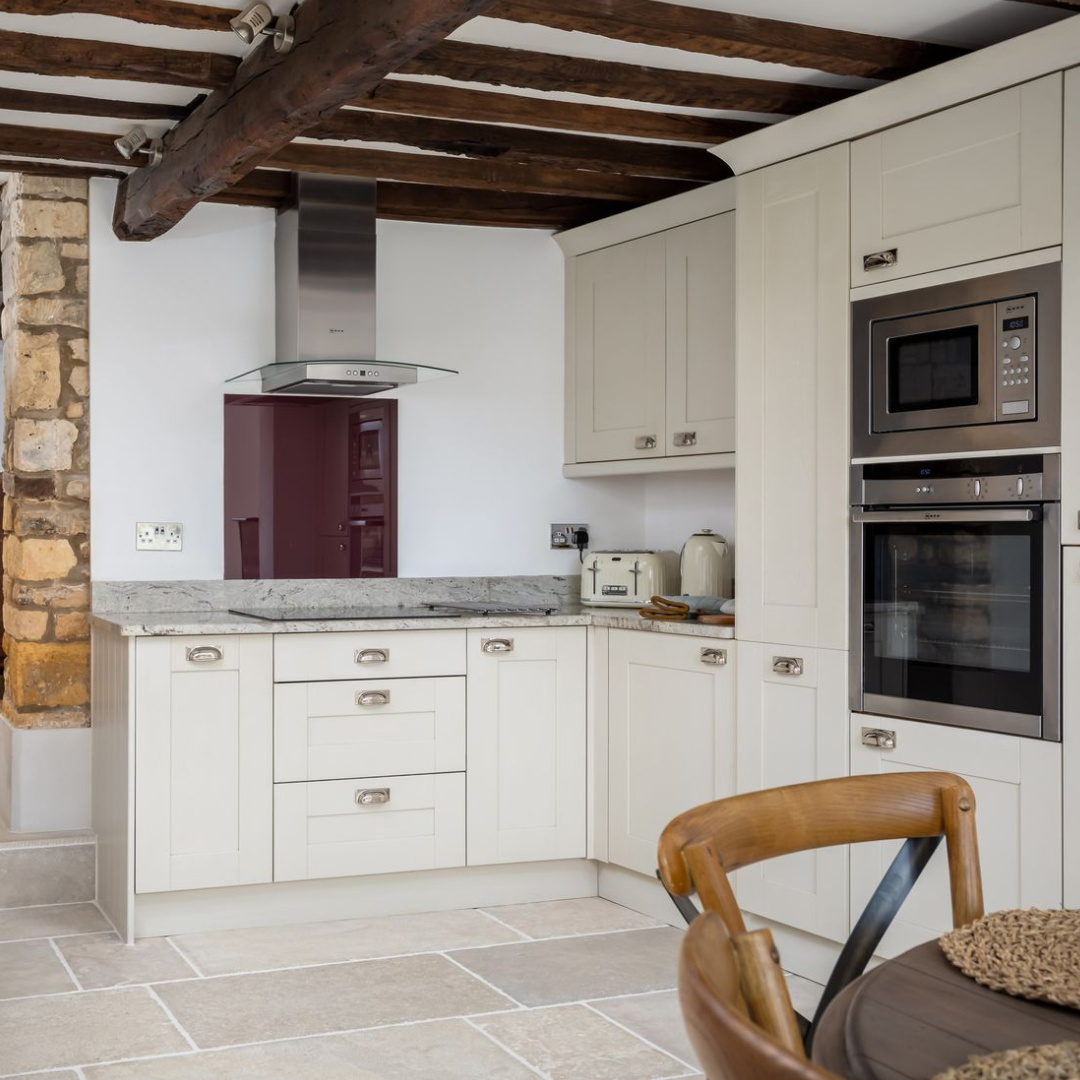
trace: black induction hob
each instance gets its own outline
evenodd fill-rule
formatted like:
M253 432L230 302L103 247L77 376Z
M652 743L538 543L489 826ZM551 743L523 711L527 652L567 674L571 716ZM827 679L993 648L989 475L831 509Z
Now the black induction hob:
M480 615L549 615L560 610L556 604L547 604L477 601L479 602L435 603L416 606L372 606L307 608L303 607L262 607L247 609L228 609L231 614L277 622L366 620L437 618L450 618Z

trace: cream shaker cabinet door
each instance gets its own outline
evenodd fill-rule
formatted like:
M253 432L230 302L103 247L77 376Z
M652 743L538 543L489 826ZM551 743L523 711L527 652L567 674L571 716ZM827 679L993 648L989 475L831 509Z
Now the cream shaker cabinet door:
M1061 818L1062 814L1061 745L1037 740L897 719L853 714L851 720L851 774L888 773L921 770L952 772L964 776L974 791L985 909L989 911L1030 907L1059 908L1062 904ZM877 949L881 956L892 956L938 936L953 926L945 842L941 843ZM902 844L898 841L858 844L851 847L851 921L856 921ZM877 730L888 731L893 745L889 749L864 744L863 735Z
M268 635L237 635L211 638L141 637L136 644L136 769L135 847L136 891L141 893L269 882L272 878L273 639Z
M658 457L664 456L665 325L664 239L658 234L578 256L574 261L576 424L576 462Z
M999 257L1061 243L1062 147L1062 75L1053 74L854 141L851 152L852 214L851 281L858 286Z
M657 869L657 843L669 820L692 807L734 793L735 715L734 641L638 631L612 630L609 637L609 862L652 876Z
M850 429L849 295L847 280L848 220L848 150L845 144L739 177L737 228L738 291L737 476L736 511L739 548L736 585L740 640L793 642L805 647L847 648L848 492Z
M847 653L841 651L808 649L788 644L762 644L740 641L738 653L737 706L738 725L737 788L739 793L848 775ZM848 933L848 847L833 847L775 858L737 871L739 906L757 915L837 941L845 940Z
M586 629L582 627L512 627L468 631L467 697L467 861L470 865L578 858L586 855Z
M666 456L729 452L735 450L735 211L682 226L665 233L667 299Z

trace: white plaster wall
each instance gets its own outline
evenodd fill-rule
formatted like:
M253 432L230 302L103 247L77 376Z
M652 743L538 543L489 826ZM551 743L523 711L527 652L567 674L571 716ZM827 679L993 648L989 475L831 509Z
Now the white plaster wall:
M401 576L576 573L577 556L548 549L546 530L552 520L586 520L599 546L631 546L645 543L645 481L638 477L567 481L561 477L563 336L562 258L551 238L542 232L380 222L379 356L458 368L461 375L405 389L400 393L400 568ZM223 572L223 398L225 378L270 360L273 354L273 213L266 211L203 204L169 234L148 244L121 244L110 231L115 182L95 179L91 185L91 421L93 577L100 580L220 579ZM184 550L176 553L135 552L135 522L141 520L183 522Z
M644 483L645 541L648 547L679 551L689 536L703 528L709 528L725 537L733 547L735 531L734 510L735 474L733 470L648 475Z

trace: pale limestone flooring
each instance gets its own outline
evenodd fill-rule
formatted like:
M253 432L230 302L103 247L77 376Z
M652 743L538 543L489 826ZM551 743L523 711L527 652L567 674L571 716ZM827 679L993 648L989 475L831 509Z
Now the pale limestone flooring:
M700 1076L680 1019L674 985L680 932L603 900L592 899L271 928L191 934L123 946L90 904L0 910L0 1077L48 1076L51 1080L429 1080L654 1080ZM792 986L804 1009L816 986Z

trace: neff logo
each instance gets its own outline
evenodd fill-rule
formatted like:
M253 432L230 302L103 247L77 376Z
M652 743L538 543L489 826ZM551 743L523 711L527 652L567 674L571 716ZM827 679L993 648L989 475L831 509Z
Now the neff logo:
M345 332L343 329L331 327L328 331L332 334L341 334Z

